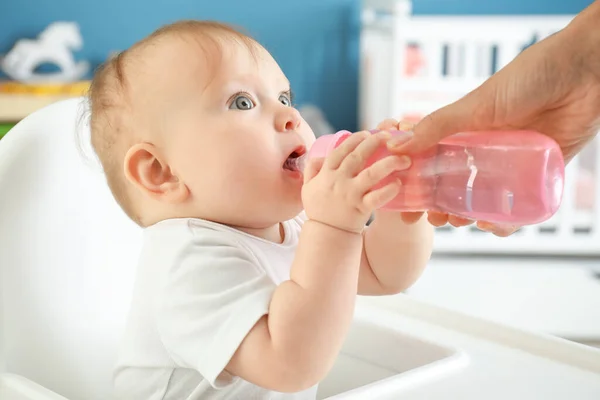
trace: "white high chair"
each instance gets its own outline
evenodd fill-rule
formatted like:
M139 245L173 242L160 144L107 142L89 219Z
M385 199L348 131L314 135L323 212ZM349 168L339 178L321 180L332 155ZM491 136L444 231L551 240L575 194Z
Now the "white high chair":
M83 135L81 142L86 143L87 126L79 124L84 102L79 99L55 104L24 119L2 141L0 151L0 269L2 284L2 312L0 356L5 370L24 376L73 399L109 399L110 369L115 357L118 336L125 322L141 230L127 219L111 196L98 163L87 148L78 148L77 133L80 129Z
M0 400L111 400L111 369L116 357L119 339L126 319L142 231L124 215L110 194L99 166L88 147L77 148L77 129L83 133L82 143L87 143L88 128L81 121L82 101L78 99L57 103L24 118L0 143ZM555 338L520 331L422 303L403 295L381 298L360 298L354 322L341 354L331 373L320 386L318 398L345 399L493 399L498 398L563 399L569 396L582 400L600 399L600 351Z

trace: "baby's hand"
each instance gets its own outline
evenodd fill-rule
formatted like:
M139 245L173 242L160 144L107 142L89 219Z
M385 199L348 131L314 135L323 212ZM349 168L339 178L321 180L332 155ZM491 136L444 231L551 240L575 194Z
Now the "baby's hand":
M400 183L394 181L373 191L374 186L394 172L406 169L410 166L410 158L401 156L389 156L380 160L365 168L366 162L391 136L387 131L374 134L365 131L353 134L325 158L311 160L305 169L304 184L302 196L305 211L308 218L349 232L361 233L373 211L390 201L399 193Z

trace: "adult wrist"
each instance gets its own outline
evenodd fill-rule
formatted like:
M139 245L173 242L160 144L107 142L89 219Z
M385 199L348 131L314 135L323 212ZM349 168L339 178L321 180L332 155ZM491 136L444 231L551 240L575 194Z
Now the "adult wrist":
M584 73L589 73L596 81L600 86L600 0L596 0L574 18L572 22L561 33L565 36L566 42L565 47L570 48L573 56L581 67Z

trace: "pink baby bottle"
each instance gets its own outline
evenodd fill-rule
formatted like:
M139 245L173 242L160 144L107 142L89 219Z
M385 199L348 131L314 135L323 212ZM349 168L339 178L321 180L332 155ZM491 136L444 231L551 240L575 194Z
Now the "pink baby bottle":
M459 133L444 139L437 145L422 153L411 155L412 165L408 170L395 173L380 183L379 187L398 177L402 183L399 195L382 208L389 210L404 211L439 211L470 219L502 224L526 225L540 223L550 218L558 209L562 199L565 166L561 150L555 141L540 133L531 131L491 131ZM347 131L341 131L335 134L318 137L306 157L324 157L352 134ZM391 155L383 145L366 165L371 164L379 159ZM410 135L406 132L393 131L392 135Z

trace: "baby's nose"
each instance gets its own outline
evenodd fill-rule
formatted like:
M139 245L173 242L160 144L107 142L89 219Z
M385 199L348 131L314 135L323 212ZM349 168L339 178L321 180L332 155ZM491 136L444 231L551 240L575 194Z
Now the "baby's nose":
M289 107L284 107L279 113L276 117L275 124L278 132L284 132L293 131L297 129L300 125L302 119L299 113L295 108Z

